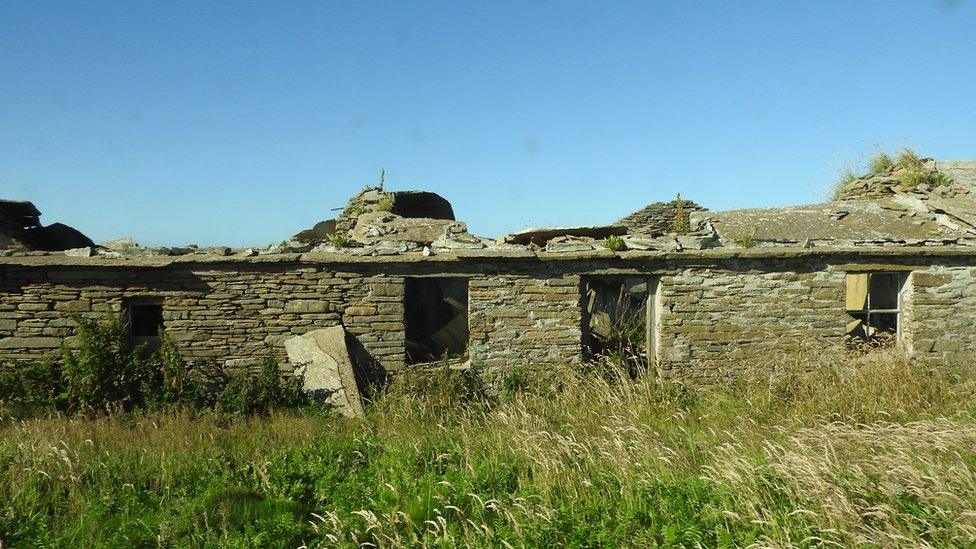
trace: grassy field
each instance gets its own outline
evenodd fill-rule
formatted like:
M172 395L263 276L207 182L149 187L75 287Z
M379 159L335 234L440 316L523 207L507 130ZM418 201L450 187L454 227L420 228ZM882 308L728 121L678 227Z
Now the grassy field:
M692 391L616 376L613 369L514 371L501 380L501 395L489 397L467 376L454 372L399 380L371 406L366 420L351 421L311 411L250 418L209 414L168 413L5 421L0 428L0 533L4 547L335 546L756 546L971 546L976 543L976 391L969 371L919 367L895 353L878 352L857 360L799 354L761 365L776 371L752 382Z

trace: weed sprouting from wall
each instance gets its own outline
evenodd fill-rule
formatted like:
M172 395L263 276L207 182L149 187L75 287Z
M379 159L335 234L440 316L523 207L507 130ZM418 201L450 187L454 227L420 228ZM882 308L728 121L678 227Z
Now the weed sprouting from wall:
M388 212L392 211L394 204L394 196L391 194L384 194L379 200L376 205L376 210L380 212Z
M622 238L616 235L612 235L604 239L603 243L604 247L613 251L620 251L625 249L626 247L625 243Z
M331 245L337 248L341 248L348 247L350 243L348 236L342 233L331 233L326 236L326 241Z
M846 167L841 173L837 181L834 185L831 191L831 199L836 201L841 199L846 186L853 182L858 180L861 177L857 168L855 167Z
M679 193L676 197L675 201L676 203L674 217L671 228L673 233L680 235L687 235L690 231L690 214L685 210L683 201Z
M858 198L866 192L868 197L875 198L884 193L884 185L891 185L892 181L905 188L915 188L927 186L933 188L951 186L954 182L950 175L939 171L934 165L930 165L912 149L904 148L894 159L882 150L870 160L868 173L863 175L855 168L850 168L844 171L832 190L831 199L836 201L848 198ZM879 180L882 187L872 188L873 184Z
M753 235L747 235L735 241L737 245L744 248L754 248L759 244L759 240Z

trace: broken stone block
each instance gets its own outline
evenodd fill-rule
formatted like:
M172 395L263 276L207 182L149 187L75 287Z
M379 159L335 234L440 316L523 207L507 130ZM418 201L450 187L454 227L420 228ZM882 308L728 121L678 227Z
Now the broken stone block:
M396 255L407 252L410 248L406 242L378 242L373 249L373 255L381 256L384 255Z
M99 247L114 251L124 252L132 249L138 246L134 241L132 237L126 237L104 242L99 244Z
M455 250L460 249L467 249L472 250L485 248L486 244L476 237L469 235L448 235L450 236L440 238L431 243L431 246L437 249Z
M689 236L678 236L677 239L678 243L682 249L699 250L717 246L719 241L714 237L710 236Z
M313 243L323 241L336 232L336 219L330 219L316 223L312 228L300 232L293 236L293 241Z
M316 246L310 250L313 253L341 253L345 250L343 249L328 243L323 243Z
M655 239L624 237L624 242L628 249L637 250L675 251L679 248L676 242L673 238L661 238Z
M346 417L364 417L364 411L351 359L346 345L345 330L341 325L329 328L316 330L286 340L285 344L289 361L296 365L304 365L305 390L311 392L313 397L329 403Z
M259 255L271 255L285 253L288 251L287 246L282 243L270 245L258 251Z
M583 251L592 251L595 247L593 241L569 240L559 242L549 242L546 247L546 251L552 253L578 252Z
M404 218L388 212L367 212L358 217L356 226L350 231L350 239L365 244L372 244L384 241L416 242L423 244L429 244L448 235L466 232L466 224L450 220L426 218Z
M91 257L93 254L93 249L90 247L83 247L81 248L76 248L64 250L64 255L71 257Z

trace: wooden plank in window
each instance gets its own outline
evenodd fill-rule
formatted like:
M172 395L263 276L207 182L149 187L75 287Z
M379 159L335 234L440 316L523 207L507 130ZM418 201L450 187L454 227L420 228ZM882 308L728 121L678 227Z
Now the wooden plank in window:
M862 311L867 309L867 300L870 274L866 273L855 273L846 275L846 310L851 311Z

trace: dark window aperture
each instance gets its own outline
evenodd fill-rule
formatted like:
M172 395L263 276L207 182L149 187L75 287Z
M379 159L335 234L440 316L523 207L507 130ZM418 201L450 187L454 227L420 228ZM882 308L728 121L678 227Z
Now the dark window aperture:
M902 291L907 277L901 273L851 273L846 275L846 309L853 320L847 325L847 333L851 338L870 340L886 336L895 336L901 332Z
M130 333L133 338L155 338L159 336L159 332L163 326L163 309L161 304L144 303L142 304L132 304L129 308Z
M469 337L468 314L468 280L463 278L430 277L428 278L407 278L405 284L404 310L406 338L407 364L414 364L431 362L454 356L460 356L467 352Z
M648 362L648 346L654 342L648 342L648 296L654 293L656 286L653 280L645 276L629 277L589 277L584 280L582 286L582 338L584 359L591 360L603 357L618 357L637 367L646 367Z

